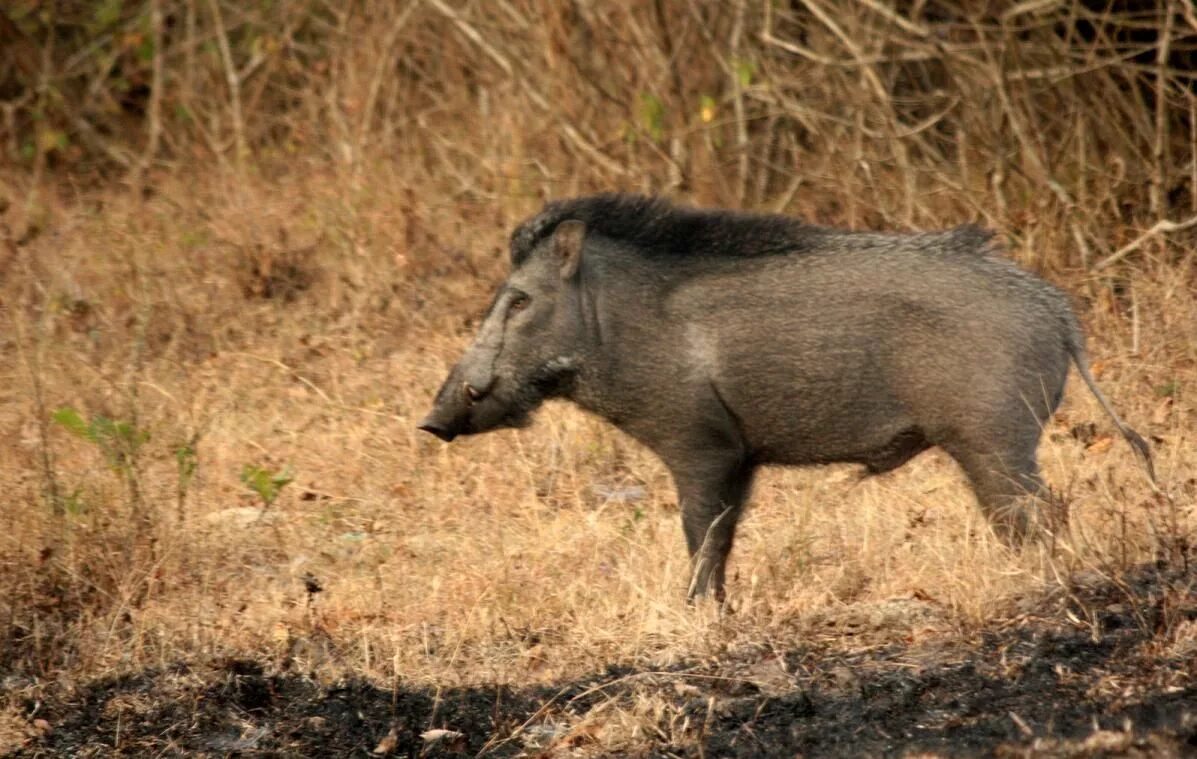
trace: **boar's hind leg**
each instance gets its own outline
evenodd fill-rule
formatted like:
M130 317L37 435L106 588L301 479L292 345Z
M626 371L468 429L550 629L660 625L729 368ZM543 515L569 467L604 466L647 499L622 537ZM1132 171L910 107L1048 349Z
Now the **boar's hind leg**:
M1039 522L1040 501L1047 492L1039 473L1035 457L1035 446L1027 448L1007 450L1000 453L985 452L953 446L947 447L949 452L960 464L967 474L982 510L1001 539L1009 544L1018 544L1027 537L1030 529Z
M687 600L711 593L716 600L723 601L726 562L732 546L736 524L751 486L754 467L737 457L729 461L704 461L697 465L690 463L672 468L683 518L683 526L692 563L692 574Z

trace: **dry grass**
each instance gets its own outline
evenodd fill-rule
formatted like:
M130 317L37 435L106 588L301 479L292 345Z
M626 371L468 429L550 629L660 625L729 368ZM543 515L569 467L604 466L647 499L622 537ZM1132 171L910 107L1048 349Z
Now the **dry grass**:
M966 628L1001 612L1003 602L1075 567L1126 565L1163 550L1151 530L1191 529L1193 409L1179 390L1194 381L1189 328L1197 314L1192 288L1169 277L1134 276L1141 349L1131 353L1129 320L1099 304L1091 314L1102 383L1126 417L1155 438L1162 483L1174 505L1153 496L1138 465L1081 386L1070 386L1067 402L1045 437L1041 456L1048 479L1066 494L1074 521L1050 563L1039 551L1012 554L991 538L954 463L936 452L891 475L858 482L853 468L769 472L759 484L736 549L732 585L736 615L718 622L684 607L687 566L668 474L651 455L612 429L560 403L547 407L534 428L443 445L413 429L503 265L491 255L500 233L460 228L480 274L413 277L393 219L371 209L387 207L381 180L356 214L368 251L347 238L329 241L346 222L334 178L317 193L283 183L284 209L255 189L251 215L241 201L220 198L224 183L169 191L145 204L110 198L102 215L76 207L62 210L61 234L27 254L44 274L10 281L11 304L36 285L45 310L8 309L14 335L5 403L4 476L15 507L6 511L3 540L11 619L23 631L10 642L11 663L24 671L90 673L163 662L182 654L257 651L302 665L428 682L517 681L566 677L609 662L660 662L717 650L731 637L771 631L816 608L905 597L930 598ZM64 406L130 420L151 434L133 467L148 524L139 523L124 480L95 446L52 424L45 431L55 490L72 505L61 519L48 506L35 378L47 412ZM248 286L258 233L279 259L278 224L300 250L305 227L318 243L298 260L313 283L292 298L263 298ZM294 471L295 480L259 519L258 498L238 478L247 463ZM176 449L195 438L199 469L180 506ZM1100 430L1087 446L1068 433L1091 422ZM318 577L324 591L309 599L301 578Z
M366 4L340 16L321 4L269 52L238 97L220 88L219 47L204 46L211 69L169 52L163 75L203 117L181 122L160 102L157 145L129 142L126 168L89 143L82 158L42 146L24 171L8 173L3 257L0 476L0 667L14 678L84 679L191 658L246 654L301 671L430 684L550 682L626 663L657 667L791 634L796 620L910 598L935 607L934 621L894 619L893 639L967 631L1009 613L1011 599L1055 585L1077 568L1106 572L1180 550L1196 526L1197 264L1183 236L1152 235L1102 271L1086 270L1162 218L1191 214L1193 150L1186 71L1111 58L1129 44L1118 19L1072 7L1109 38L1060 41L1053 30L1060 17L893 20L880 4L861 1L834 18L812 0L799 12L769 18L742 3L718 12L694 3L631 3L567 11L557 3L502 3L503 15L428 1L409 19ZM935 227L977 217L1008 235L1010 254L1076 293L1101 384L1127 421L1154 440L1163 495L1153 493L1136 461L1078 382L1045 435L1040 461L1073 515L1051 550L1007 551L989 533L955 464L935 452L890 475L859 482L850 468L766 472L740 528L728 585L734 614L684 606L688 569L671 482L654 457L606 425L558 403L542 411L534 428L443 445L413 428L504 270L506 232L543 197L608 187L665 190L704 202L772 208L850 226ZM61 407L132 423L149 441L121 460L49 420ZM649 700L605 718L607 748L637 746L636 725L655 720ZM247 464L294 474L267 510L239 478ZM264 11L231 19L234 55L253 55L245 30L276 24ZM92 181L102 162L131 179L124 188ZM1166 98L1162 123L1144 101L1158 83ZM194 444L195 477L181 477L179 449ZM1178 14L1173 53L1192 40ZM217 33L201 12L191 34ZM377 61L410 66L391 77ZM323 65L302 57L321 44Z

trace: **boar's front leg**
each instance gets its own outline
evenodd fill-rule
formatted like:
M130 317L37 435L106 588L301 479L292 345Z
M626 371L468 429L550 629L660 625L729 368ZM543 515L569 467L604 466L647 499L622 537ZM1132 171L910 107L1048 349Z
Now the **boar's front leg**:
M692 564L692 574L687 598L691 601L709 593L721 603L724 599L725 566L733 543L736 524L751 487L754 467L737 452L706 449L684 463L671 466L678 494L685 534Z

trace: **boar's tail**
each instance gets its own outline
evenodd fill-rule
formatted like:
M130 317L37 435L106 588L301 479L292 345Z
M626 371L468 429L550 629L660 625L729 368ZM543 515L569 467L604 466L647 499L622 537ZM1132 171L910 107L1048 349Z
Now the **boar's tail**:
M1157 483L1151 451L1149 445L1137 432L1122 421L1108 400L1098 387L1091 373L1086 352L1078 332L1073 330L1066 345L1080 375L1094 396L1110 418L1115 426L1143 461L1149 478L1153 486Z

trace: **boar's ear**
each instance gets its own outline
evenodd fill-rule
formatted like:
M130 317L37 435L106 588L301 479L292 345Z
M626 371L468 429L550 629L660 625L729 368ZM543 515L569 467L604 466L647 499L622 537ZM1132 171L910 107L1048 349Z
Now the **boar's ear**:
M581 260L583 242L586 230L584 222L577 220L566 220L559 224L554 231L552 243L553 254L560 265L562 279L571 279L577 271Z

